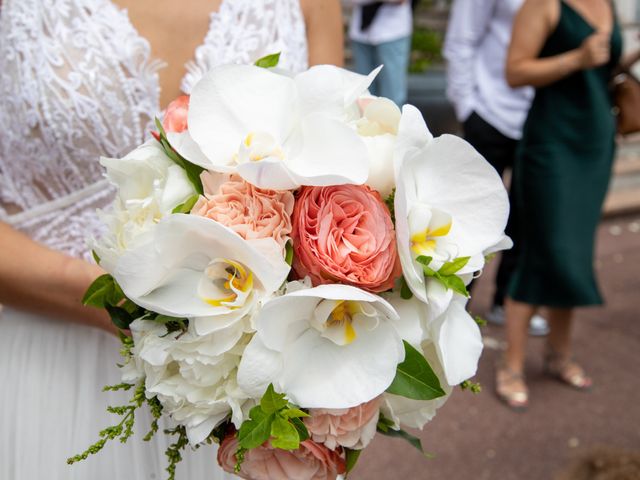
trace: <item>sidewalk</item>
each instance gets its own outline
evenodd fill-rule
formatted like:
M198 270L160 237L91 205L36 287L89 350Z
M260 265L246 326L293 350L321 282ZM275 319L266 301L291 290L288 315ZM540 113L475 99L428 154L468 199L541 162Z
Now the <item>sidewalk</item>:
M483 384L483 392L477 395L457 390L435 419L420 434L426 450L436 456L428 460L403 441L378 435L370 448L366 450L350 479L355 480L415 480L550 480L577 455L598 446L606 446L640 450L640 214L608 219L599 227L597 267L607 307L580 310L576 319L576 356L586 367L594 379L595 387L591 393L577 392L541 375L543 339L531 339L527 371L531 389L531 406L528 412L519 414L507 410L493 395L493 366L502 347L503 332L501 328L489 326L483 328L486 345L476 380ZM472 306L474 311L481 314L487 311L491 290L486 277L493 276L495 268L490 268L478 287Z

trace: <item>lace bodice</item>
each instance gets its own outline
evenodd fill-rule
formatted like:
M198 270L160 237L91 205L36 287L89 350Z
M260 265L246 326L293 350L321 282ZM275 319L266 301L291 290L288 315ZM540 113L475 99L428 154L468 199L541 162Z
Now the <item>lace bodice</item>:
M99 156L120 156L143 142L151 129L153 116L160 115L158 70L164 65L151 57L149 43L141 37L130 22L127 13L108 0L0 0L0 218L52 248L77 256L86 254L86 238L99 230L95 209L109 205L112 194L98 161ZM185 94L213 66L225 63L248 63L269 53L281 51L281 66L296 72L307 67L307 50L305 28L298 0L223 0L218 12L212 14L208 33L189 63L181 85Z

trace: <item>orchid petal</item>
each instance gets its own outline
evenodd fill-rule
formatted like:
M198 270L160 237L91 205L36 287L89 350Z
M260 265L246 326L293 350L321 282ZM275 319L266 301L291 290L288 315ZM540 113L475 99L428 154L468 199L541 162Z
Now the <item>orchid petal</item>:
M293 127L296 97L294 80L258 67L246 65L226 65L214 69L196 84L191 95L188 118L189 132L204 154L214 165L229 166L241 143L249 133L258 131L269 133L279 144L284 141Z
M256 286L268 295L278 288L287 276L289 267L282 257L267 257L230 229L210 219L190 215L174 214L162 220L154 230L152 242L127 252L118 260L113 274L127 296L137 304L155 312L178 317L205 317L211 315L231 313L228 308L209 304L198 296L198 287L209 263L216 258L225 258L242 262L255 278ZM274 252L281 248L273 241Z

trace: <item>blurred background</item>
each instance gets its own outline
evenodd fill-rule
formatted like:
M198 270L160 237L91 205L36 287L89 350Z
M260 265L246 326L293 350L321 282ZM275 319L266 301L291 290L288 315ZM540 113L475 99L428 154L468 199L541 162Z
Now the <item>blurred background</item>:
M485 349L476 379L483 387L479 395L458 389L433 421L417 434L432 457L427 459L403 441L378 435L372 446L365 451L351 479L541 480L551 479L566 480L640 480L640 134L620 139L612 180L597 238L596 268L605 297L606 306L578 310L575 335L576 355L594 379L595 388L589 393L573 390L541 375L544 338L531 337L527 366L528 381L531 387L531 407L523 414L504 408L493 392L494 365L504 347L504 328L491 325L483 327ZM451 4L450 0L422 0L415 9L408 82L408 102L420 108L433 134L462 132L446 96L446 74L442 51ZM640 47L640 2L636 0L615 0L627 52ZM470 310L482 316L490 309L496 265L490 265L473 294ZM343 1L347 29L352 8L350 0ZM347 34L347 62L352 58ZM640 76L640 65L636 64L633 71Z

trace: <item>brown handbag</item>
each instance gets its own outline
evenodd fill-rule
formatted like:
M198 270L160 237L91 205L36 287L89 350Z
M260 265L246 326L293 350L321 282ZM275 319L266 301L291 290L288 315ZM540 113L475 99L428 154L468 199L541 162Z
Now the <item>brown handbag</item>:
M620 135L628 135L640 132L640 82L633 74L630 70L630 66L620 66L617 73L613 79L613 97L615 106L614 108L617 118L617 130Z

